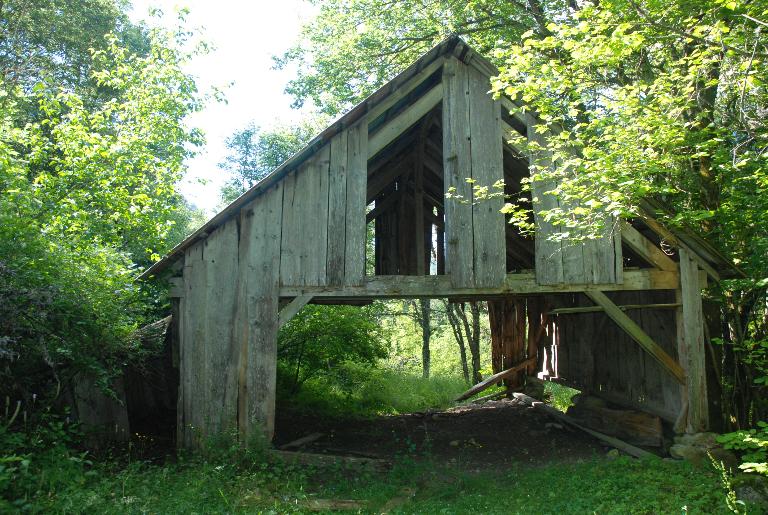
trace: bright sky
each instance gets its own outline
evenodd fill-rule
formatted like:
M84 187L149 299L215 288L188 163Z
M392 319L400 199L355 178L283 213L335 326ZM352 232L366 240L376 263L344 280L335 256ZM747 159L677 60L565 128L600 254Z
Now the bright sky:
M212 52L193 61L187 71L195 76L202 92L213 86L225 88L226 104L211 104L202 112L190 119L190 125L201 128L206 132L207 143L201 154L190 161L188 174L180 189L190 202L213 215L218 205L218 192L225 178L224 173L217 165L226 155L225 139L235 131L244 127L251 121L263 128L298 121L302 113L290 108L291 98L283 93L284 86L294 76L290 70L273 70L272 56L281 54L296 41L302 22L311 18L314 9L302 0L265 1L261 0L133 0L133 16L134 20L147 19L150 6L161 9L169 26L175 25L175 11L179 5L190 9L187 28L203 28L203 38L215 48Z

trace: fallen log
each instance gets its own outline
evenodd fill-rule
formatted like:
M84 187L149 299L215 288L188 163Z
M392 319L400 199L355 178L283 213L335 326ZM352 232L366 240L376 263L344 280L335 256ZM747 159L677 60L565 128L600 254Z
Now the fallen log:
M278 448L281 450L286 450L294 448L298 448L302 446L320 439L326 434L322 433L312 433L312 434L302 437L290 442L283 445Z
M499 398L500 398L508 394L508 390L503 390L505 391L498 392L478 398L469 402L472 404L478 404Z
M634 446L616 438L603 434L585 427L579 424L573 419L565 414L550 406L533 398L521 393L513 392L514 398L533 408L538 410L554 418L564 422L600 440L605 442L618 449L630 455L640 458L644 458L649 457L658 458L657 455Z
M454 401L458 402L467 399L483 391L506 378L507 377L523 369L536 362L536 358L532 357L487 378L474 386L465 392Z
M325 512L329 511L350 510L359 511L364 509L368 506L366 502L357 500L339 499L308 499L301 502L302 507L310 511L321 511Z
M620 439L634 445L649 447L663 447L663 433L661 420L658 416L635 410L609 408L602 399L583 395L579 395L574 405L568 408L566 414L582 425L589 428Z

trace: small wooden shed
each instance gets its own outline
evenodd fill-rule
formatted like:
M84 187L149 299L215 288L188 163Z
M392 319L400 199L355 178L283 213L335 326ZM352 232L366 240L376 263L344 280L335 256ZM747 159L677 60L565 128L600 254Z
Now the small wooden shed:
M144 273L142 277L170 276L174 331L178 336L179 359L178 444L194 447L202 436L235 430L244 438L274 431L277 329L307 303L359 303L375 299L430 297L489 301L494 343L494 364L499 370L528 359L525 374L543 374L618 402L657 414L681 431L707 430L714 396L708 396L708 370L701 291L727 262L696 236L671 232L655 221L656 207L648 203L643 220L612 220L603 237L574 246L547 238L555 230L537 213L558 203L557 197L533 191L536 239L522 235L500 213L502 197L473 202L472 183L489 186L503 180L506 194L519 195L531 162L547 166L547 151L527 156L508 143L513 132L547 143L535 130L536 120L508 99L495 100L488 94L489 80L498 70L457 37L448 38L328 128L303 149L226 208ZM450 191L463 197L463 202L445 196Z

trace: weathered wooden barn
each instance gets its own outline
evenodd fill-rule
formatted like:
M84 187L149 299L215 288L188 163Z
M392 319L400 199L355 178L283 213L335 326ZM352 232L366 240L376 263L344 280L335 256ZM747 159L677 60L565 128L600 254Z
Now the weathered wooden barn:
M503 179L506 194L519 196L531 162L547 166L547 151L526 156L508 143L511 132L547 142L535 129L536 119L507 99L494 100L487 92L496 68L458 38L449 38L337 121L302 150L199 229L142 276L170 277L174 330L179 356L178 444L193 447L201 436L232 429L245 437L274 430L277 329L307 303L359 303L375 299L423 297L489 301L496 370L524 363L520 376L541 374L625 405L655 413L679 431L707 430L715 396L708 391L710 370L701 293L709 279L717 280L726 261L696 236L667 230L654 219L655 207L649 203L641 220L613 220L603 238L575 245L547 238L555 230L538 213L559 201L533 188L536 239L521 235L500 212L502 197L473 202L473 184L492 185ZM454 189L465 201L445 197Z

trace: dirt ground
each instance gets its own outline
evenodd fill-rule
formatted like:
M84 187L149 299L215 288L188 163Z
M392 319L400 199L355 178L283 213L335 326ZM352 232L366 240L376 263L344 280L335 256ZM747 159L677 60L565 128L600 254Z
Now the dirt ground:
M277 412L275 443L277 447L313 433L323 433L321 438L300 448L304 452L389 459L402 455L422 456L429 455L439 462L464 468L505 468L512 464L533 466L576 461L605 455L608 449L597 440L582 432L563 425L514 399L503 399L478 405L461 406L442 411L432 411L395 416L384 416L372 419L340 421L287 412Z

